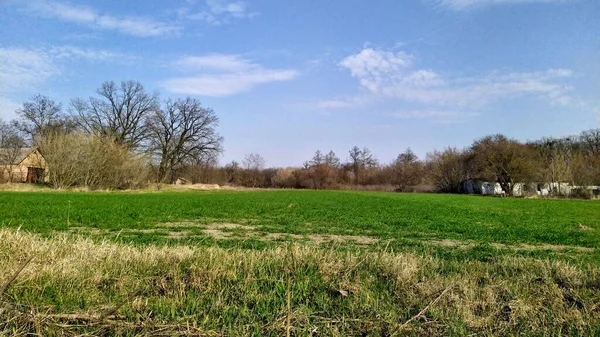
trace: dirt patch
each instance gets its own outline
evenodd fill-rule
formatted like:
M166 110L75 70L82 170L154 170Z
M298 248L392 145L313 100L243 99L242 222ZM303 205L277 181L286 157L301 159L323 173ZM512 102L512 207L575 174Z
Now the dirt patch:
M266 241L275 241L290 238L296 240L300 240L304 239L304 236L296 234L282 233L270 233L258 238L258 239Z
M178 232L169 232L169 235L168 233L167 238L172 239L182 239L190 236L191 232L189 231L182 231Z
M68 230L69 232L77 234L88 234L99 235L108 233L108 230L95 228L89 227L70 227Z
M124 231L127 233L131 233L136 234L134 233L151 234L155 233L159 230L153 229L128 229Z
M205 229L201 231L203 232L202 233L208 236L218 240L221 239L232 239L233 233L229 232L225 232L218 229Z
M203 227L206 225L197 222L185 221L181 222L175 222L159 223L155 226L157 227L168 228L191 227Z
M343 243L353 241L359 244L376 244L380 239L366 236L344 235L309 235L308 238L315 243L320 244L328 242Z
M528 250L528 251L535 250L549 250L559 252L570 250L585 252L593 251L593 248L577 246L542 244L538 245L526 244L517 244L513 245L493 242L489 245L498 249L507 249L519 251ZM477 243L478 242L465 240L444 239L440 240L431 240L423 241L424 243L442 247L464 249L468 249L476 247Z
M220 230L224 229L231 230L238 230L251 231L255 229L253 226L242 225L233 223L213 223L211 224L203 225L205 228L210 229L216 229Z
M345 235L324 235L314 234L305 236L297 234L274 232L276 233L264 233L253 231L254 227L235 224L212 224L207 226L202 231L202 233L215 239L235 239L252 238L263 241L273 241L289 239L298 240L307 240L317 244L321 244L330 242L343 243L353 242L355 243L367 245L376 243L380 240L377 238L365 236ZM225 230L242 230L242 232L238 233L227 231Z
M535 245L527 244L509 245L498 243L491 243L490 245L494 247L503 249L524 250L528 251L535 250L547 250L559 252L571 250L582 252L588 252L593 251L593 248L584 247L578 246L558 245L546 244Z
M582 224L578 224L575 228L577 230L588 231L592 231L595 229L593 228Z
M465 249L467 248L471 248L475 246L475 243L467 241L448 239L444 239L442 240L432 240L426 241L426 243L431 244L442 247L457 248L461 248Z

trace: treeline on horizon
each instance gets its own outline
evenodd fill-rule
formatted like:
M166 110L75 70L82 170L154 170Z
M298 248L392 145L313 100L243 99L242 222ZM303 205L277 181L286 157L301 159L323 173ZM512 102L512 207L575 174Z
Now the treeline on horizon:
M48 183L55 188L86 187L93 189L136 189L155 183L172 183L183 177L186 182L264 188L387 190L391 191L460 193L462 181L471 179L499 183L505 193L511 195L516 184L561 182L576 186L600 186L600 129L590 129L572 137L548 138L524 143L499 134L486 136L473 142L471 146L463 149L449 148L433 151L421 159L407 147L392 163L380 163L368 148L355 146L349 150L345 163L332 150L326 153L318 150L298 168L269 168L260 153L250 153L241 160L219 165L218 158L223 151L223 139L216 130L220 121L215 112L192 98L160 101L158 93L148 93L138 81L124 81L119 84L109 81L102 84L94 97L72 99L66 108L44 95L36 95L16 111L17 118L9 122L0 121L0 162L13 163L21 148L29 146L39 148L48 164Z

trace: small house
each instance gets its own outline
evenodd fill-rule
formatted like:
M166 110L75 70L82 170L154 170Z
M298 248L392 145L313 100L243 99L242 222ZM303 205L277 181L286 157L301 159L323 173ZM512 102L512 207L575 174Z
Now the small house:
M38 148L0 148L0 182L18 182L39 183L47 181L47 167L46 162Z

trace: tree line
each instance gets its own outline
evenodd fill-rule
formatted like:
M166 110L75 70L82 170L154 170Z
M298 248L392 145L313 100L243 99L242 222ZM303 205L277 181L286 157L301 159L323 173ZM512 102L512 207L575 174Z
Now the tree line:
M219 165L218 159L223 150L223 139L217 132L219 120L215 112L192 97L160 101L158 93L148 93L138 81L124 81L119 84L109 81L103 83L92 97L72 99L66 107L43 95L36 95L16 111L17 118L9 122L0 122L0 161L9 162L24 146L34 146L41 150L48 164L49 183L56 188L79 186L114 189L137 188L152 183L171 183L181 177L192 183L206 183L264 188L357 189L459 193L465 180L482 180L499 184L505 193L511 195L518 184L559 182L577 186L600 185L600 129L586 130L575 136L521 142L499 134L482 137L464 149L452 148L431 152L421 159L409 148L400 153L392 163L381 163L367 147L352 146L343 160L332 151L324 152L318 150L299 167L283 168L269 168L260 153L250 153L241 160Z
M545 138L537 141L521 142L502 135L490 135L474 141L471 146L461 149L450 147L440 151L433 151L420 158L409 148L401 153L390 163L380 163L367 147L354 146L347 152L347 159L343 162L332 150L326 153L319 150L300 167L280 168L268 168L263 157L255 153L247 155L241 162L233 161L223 166L209 166L190 168L186 176L193 182L227 184L241 186L264 188L335 189L382 190L388 191L460 193L464 190L463 183L470 180L498 183L506 195L513 195L518 184L531 188L531 184L544 184L559 183L583 187L600 185L600 129L592 129L575 136L560 138ZM594 191L582 188L573 196L590 197ZM557 195L565 193L559 189L549 192ZM523 192L536 193L535 189Z
M222 149L223 138L216 131L219 121L213 110L202 106L201 102L193 98L168 99L161 102L157 93L148 93L140 82L124 81L119 84L108 80L98 88L94 97L72 99L66 108L45 95L36 95L26 102L16 112L17 117L8 123L0 121L0 158L3 162L13 163L20 147L30 146L39 148L48 164L48 180L56 189L74 186L84 186L92 188L134 188L152 182L172 182L185 166L216 160Z

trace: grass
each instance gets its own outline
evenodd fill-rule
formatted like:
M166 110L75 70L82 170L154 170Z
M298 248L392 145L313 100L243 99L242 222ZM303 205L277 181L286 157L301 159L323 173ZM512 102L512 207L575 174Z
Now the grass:
M0 289L30 257L34 258L0 296L0 336L33 333L41 335L245 335L297 335L343 336L348 335L594 335L600 334L600 281L599 256L600 203L593 201L492 198L451 195L324 191L210 191L140 193L0 192L0 271Z

